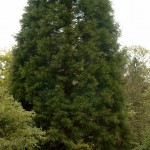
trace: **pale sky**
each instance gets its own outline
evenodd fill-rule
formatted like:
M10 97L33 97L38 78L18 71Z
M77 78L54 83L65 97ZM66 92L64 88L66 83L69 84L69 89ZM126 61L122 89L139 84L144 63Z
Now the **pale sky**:
M115 16L117 21L119 22L122 33L122 35L119 41L123 47L124 46L139 45L144 47L150 50L150 0L112 0L113 4L113 7L115 11Z
M14 45L15 43L15 39L14 41L13 35L15 35L20 29L20 25L19 21L21 18L23 11L25 4L26 6L27 0L0 0L0 49L7 49Z
M119 41L122 46L140 45L150 50L150 0L112 0L113 4L113 9L114 7L116 21L120 24L120 28L122 32L122 35ZM1 0L0 3L0 49L7 49L16 43L13 37L13 35L14 35L19 32L20 28L20 24L19 21L21 18L23 11L24 6L26 6L27 0Z

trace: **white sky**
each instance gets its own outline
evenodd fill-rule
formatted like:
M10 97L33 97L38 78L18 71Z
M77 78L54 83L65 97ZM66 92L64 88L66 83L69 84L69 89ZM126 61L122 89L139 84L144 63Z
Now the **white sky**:
M122 33L122 37L119 40L120 44L124 46L124 45L128 46L133 45L139 45L144 47L150 50L150 0L112 0L113 4L113 7L115 11L115 16L117 21L119 22Z
M115 11L115 17L117 21L120 25L120 27L122 31L122 36L119 40L122 46L139 45L140 45L150 50L150 7L150 0L112 0L113 4L113 7ZM21 14L22 16L24 6L26 6L27 0L0 0L0 49L7 49L16 43L13 37L20 29L20 26L19 21L21 18Z
M0 49L7 49L11 47L11 46L15 44L15 39L14 41L13 35L15 35L20 29L20 25L19 21L23 12L24 6L26 5L27 1L28 0L0 0Z

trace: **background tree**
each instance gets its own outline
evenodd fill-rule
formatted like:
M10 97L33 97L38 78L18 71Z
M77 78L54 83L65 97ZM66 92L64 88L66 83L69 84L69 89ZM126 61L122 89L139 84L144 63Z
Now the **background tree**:
M15 149L20 150L27 149L31 150L38 147L39 140L43 140L44 132L34 126L35 125L33 121L33 119L35 115L35 113L26 111L22 108L20 103L16 102L14 102L13 98L9 94L8 90L9 80L10 65L11 59L11 54L9 51L8 53L1 55L0 56L0 149Z
M43 149L99 149L103 150L110 149L129 149L128 138L129 140L127 124L125 120L124 105L124 97L122 85L122 67L121 56L118 50L117 40L119 33L118 28L113 19L113 13L110 0L64 0L60 1L56 0L51 1L41 0L29 0L26 8L26 12L23 16L21 23L22 27L20 33L15 37L18 43L16 48L13 52L12 85L12 92L15 99L20 101L26 110L35 110L36 114L36 122L37 126L45 130L47 135Z
M125 79L126 77L126 84L125 88L127 92L128 96L127 109L129 110L129 114L130 118L129 117L130 122L133 132L134 137L133 138L134 146L132 146L136 149L140 149L141 150L147 148L145 147L149 147L149 145L145 145L146 141L149 141L149 120L150 122L149 117L148 117L150 113L148 107L150 106L149 95L150 82L149 77L150 77L149 60L149 51L139 46L133 46L131 47L124 47L123 50L125 50L127 54L127 61Z
M12 61L11 56L11 51L8 51L2 54L0 54L0 85L8 89L10 85L9 78L10 80L9 74L10 76L10 69L11 59Z

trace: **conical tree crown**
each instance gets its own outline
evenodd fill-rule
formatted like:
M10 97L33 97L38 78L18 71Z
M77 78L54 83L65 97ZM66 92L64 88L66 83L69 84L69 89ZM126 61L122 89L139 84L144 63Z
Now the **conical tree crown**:
M16 37L18 44L13 52L12 87L12 92L15 98L20 101L26 110L33 110L37 113L36 122L37 126L40 127L47 132L46 140L41 148L46 149L94 149L109 150L118 149L126 149L128 135L123 112L123 104L124 98L121 85L121 68L120 57L118 50L117 38L119 33L113 19L111 5L108 0L29 0L26 8L26 12L23 16L21 23L22 27L20 32Z

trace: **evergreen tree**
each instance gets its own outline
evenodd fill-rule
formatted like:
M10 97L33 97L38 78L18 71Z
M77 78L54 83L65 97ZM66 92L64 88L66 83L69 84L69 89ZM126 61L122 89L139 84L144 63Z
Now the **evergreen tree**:
M16 37L18 43L16 48L13 52L12 81L12 92L16 100L20 101L26 110L34 110L36 113L36 125L46 131L47 135L45 142L42 147L44 149L69 149L98 149L102 150L129 149L128 144L128 129L125 121L124 108L124 95L122 89L122 68L121 57L118 51L117 39L119 34L118 29L113 19L113 12L111 8L111 3L107 0L48 0L29 0L26 8L26 12L23 16L21 23L22 27L20 32Z

